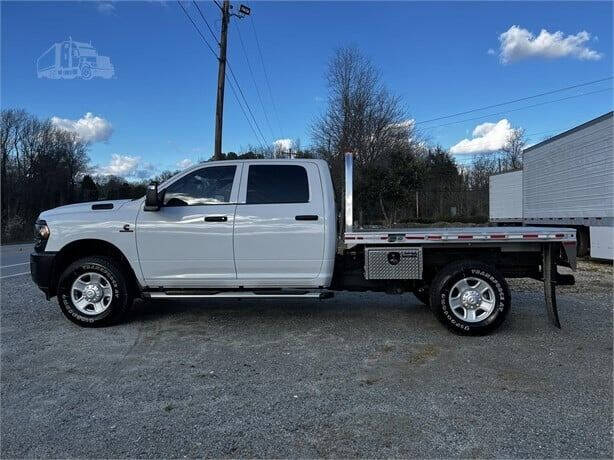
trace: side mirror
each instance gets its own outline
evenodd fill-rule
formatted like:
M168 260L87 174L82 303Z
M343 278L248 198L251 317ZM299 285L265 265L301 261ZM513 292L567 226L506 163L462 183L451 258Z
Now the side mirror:
M148 186L146 191L144 211L158 211L160 208L160 204L158 190L158 185L156 181Z

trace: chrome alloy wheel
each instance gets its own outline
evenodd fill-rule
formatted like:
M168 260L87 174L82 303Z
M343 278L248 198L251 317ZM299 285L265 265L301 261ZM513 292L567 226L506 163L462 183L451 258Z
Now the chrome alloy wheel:
M488 282L479 278L471 277L460 279L452 288L449 295L449 302L450 308L454 315L463 321L472 323L482 321L489 317L494 310L496 302L494 290Z
M88 272L79 276L73 283L71 289L71 299L74 306L82 313L86 315L97 315L105 311L111 303L113 295L113 291L110 283L106 277L98 273L92 272Z

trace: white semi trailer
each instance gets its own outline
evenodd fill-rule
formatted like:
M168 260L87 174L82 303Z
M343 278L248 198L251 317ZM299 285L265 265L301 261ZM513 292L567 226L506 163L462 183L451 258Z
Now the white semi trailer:
M522 184L523 170L497 174L490 177L489 186L489 214L491 222L500 222L508 224L517 223L522 223L523 219L523 203Z
M613 111L528 148L523 151L523 170L490 176L490 221L497 223L512 223L535 226L561 226L572 227L577 230L578 255L588 255L589 249L592 257L614 260L614 248L612 242L614 235L614 146L613 142L614 124Z

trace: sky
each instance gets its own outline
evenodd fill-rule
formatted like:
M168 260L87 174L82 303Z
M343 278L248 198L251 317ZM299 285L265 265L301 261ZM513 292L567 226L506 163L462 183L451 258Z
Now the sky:
M228 60L266 142L287 147L296 138L304 148L311 144L310 125L326 106L327 91L325 77L327 63L336 48L353 44L372 60L390 91L401 97L408 116L430 144L450 149L459 163L471 161L472 156L497 150L512 129L523 128L532 144L613 110L612 2L280 2L250 1L251 17L231 19L228 43ZM127 1L1 2L1 65L0 104L2 108L22 108L90 141L89 153L94 172L121 175L130 179L144 178L166 169L176 170L210 157L213 151L217 77L217 62L176 1ZM37 75L37 59L54 44L70 39L91 44L99 56L110 57L114 75L95 75L90 79L52 79ZM227 84L223 138L223 151L239 151L259 143ZM433 121L428 120L598 80L602 81L532 99ZM216 35L220 26L220 11L213 2L197 3ZM212 46L217 46L193 3L183 0L182 4Z

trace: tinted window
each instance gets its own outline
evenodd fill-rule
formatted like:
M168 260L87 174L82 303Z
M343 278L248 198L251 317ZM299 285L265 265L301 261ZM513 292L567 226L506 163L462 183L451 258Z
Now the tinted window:
M219 166L200 169L189 174L168 187L164 195L164 206L190 206L229 203L236 167L237 166Z
M304 203L309 201L309 190L306 170L302 166L286 165L250 165L248 179L246 203L251 204L282 203Z

